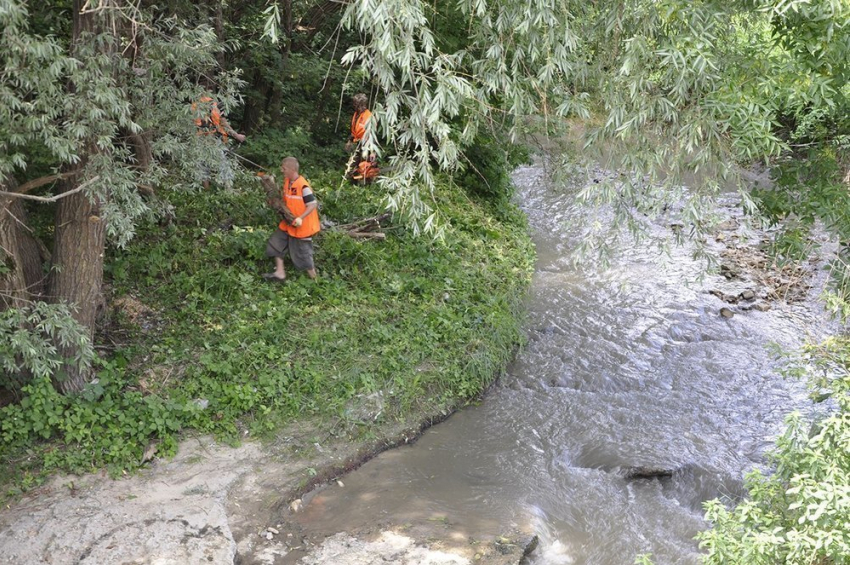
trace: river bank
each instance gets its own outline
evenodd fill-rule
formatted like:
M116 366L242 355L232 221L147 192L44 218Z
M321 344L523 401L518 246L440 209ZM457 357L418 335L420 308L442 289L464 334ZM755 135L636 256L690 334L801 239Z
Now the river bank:
M746 223L734 194L721 196L715 211L724 221L704 244L726 264L713 273L692 256L693 246L671 247L668 255L655 246L673 240L679 227L674 217L662 217L652 223L649 242L624 239L613 248L607 264L573 264L570 252L583 235L572 193L552 185L539 164L516 171L522 204L529 217L539 256L528 299L527 345L484 400L428 431L415 444L383 453L343 478L345 488L319 488L299 513L280 513L284 529L302 532L315 543L314 556L338 546L338 540L371 540L375 531L416 531L438 520L461 541L480 540L499 527L513 527L539 535L539 548L530 555L530 563L616 565L634 562L638 555L650 553L655 563L699 564L703 556L694 537L710 526L705 520L703 503L717 497L730 506L745 496L744 474L767 465L765 458L790 410L810 407L804 383L780 377L783 361L773 354L773 345L792 351L807 339L817 340L833 328L817 300L828 274L820 269L829 254L803 267L807 275L773 267L764 252L764 232Z
M444 240L413 235L400 221L381 225L387 239L363 241L336 227L356 219L377 215L384 202L378 191L339 185L337 176L317 174L311 179L322 206L325 229L317 244L318 282L291 272L286 285L264 283L259 275L270 267L262 249L275 218L263 205L261 190L168 193L165 216L142 227L134 243L125 250L114 250L105 266L112 299L97 342L102 359L97 381L78 398L60 397L47 382L33 382L24 403L6 406L0 414L6 498L2 514L0 561L65 563L114 561L183 563L196 561L258 563L299 543L271 531L270 510L286 507L317 483L331 481L385 448L412 440L427 426L478 397L504 369L521 340L522 298L530 278L533 255L523 215L506 201L471 196L455 185L440 184L434 198L446 227Z
M101 474L78 476L54 476L48 483L26 495L0 512L0 563L96 564L105 563L170 564L201 563L255 565L290 563L314 550L314 563L367 563L370 559L395 555L417 563L462 564L484 559L488 563L514 565L533 541L527 532L505 530L476 544L457 543L443 522L435 522L429 532L374 531L375 542L342 540L318 551L314 541L281 518L301 511L301 497L316 487L344 489L344 475L383 450L415 441L422 431L445 416L424 419L421 414L417 424L385 426L381 437L369 442L332 439L317 422L300 422L282 429L276 441L268 443L247 442L239 447L228 447L207 436L183 441L175 458L156 460L135 475L112 481ZM338 557L321 557L323 551Z
M566 262L570 207L564 194L525 193L541 252L530 302L529 344L487 401L458 415L410 449L375 455L415 441L430 425L446 418L459 404L419 408L392 422L379 416L387 405L379 395L363 394L343 409L344 418L304 417L276 429L264 442L226 448L206 436L182 442L175 459L153 459L138 475L112 482L101 475L58 477L1 513L3 542L0 557L10 562L87 563L366 563L373 559L436 563L517 563L542 535L536 563L566 563L580 555L597 563L625 563L648 548L662 559L697 560L692 536L704 526L700 502L718 494L741 496L741 471L759 463L787 407L802 398L800 391L775 380L775 364L758 352L770 337L788 345L802 328L819 326L807 303L824 278L797 277L794 293L778 292L763 260L758 244L730 201L724 209L731 214L710 243L728 265L703 283L681 286L699 271L683 254L676 255L672 275L662 275L651 252L625 250L629 269L617 264L607 273L575 272ZM666 470L663 477L636 480L623 471L636 466ZM538 168L521 170L527 187L543 186ZM649 507L657 519L643 526L635 511L645 515ZM409 496L434 501L413 509ZM355 418L367 432L345 424ZM659 225L660 233L675 230L675 226ZM577 495L578 505L560 506ZM680 402L692 411L684 418Z

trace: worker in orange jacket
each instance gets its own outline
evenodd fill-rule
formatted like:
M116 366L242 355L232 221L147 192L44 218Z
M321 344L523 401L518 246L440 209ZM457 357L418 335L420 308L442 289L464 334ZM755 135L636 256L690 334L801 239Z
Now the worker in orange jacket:
M351 167L347 173L352 180L364 182L373 180L380 172L377 166L377 157L374 153L366 152L362 146L367 135L367 125L372 117L372 113L368 108L368 97L362 93L357 93L352 100L354 112L351 122L351 132L345 147L346 152L355 151L351 159Z
M304 270L311 279L317 278L313 258L313 246L312 237L319 232L321 228L318 213L318 203L309 184L299 172L299 162L293 157L287 157L282 161L280 169L283 176L281 191L282 202L290 213L281 220L277 229L267 242L266 255L275 260L275 271L262 275L265 279L276 282L283 282L286 278L284 258L288 253L296 269Z
M226 186L232 185L233 173L225 154L225 148L229 138L232 137L241 143L246 139L245 135L236 132L231 126L218 107L216 102L211 97L204 95L199 99L198 103L192 103L192 110L196 117L194 121L198 135L206 136L216 144L215 152L220 156L217 165L218 179ZM205 189L209 188L212 167L207 163L202 163L197 174ZM205 111L209 107L209 114ZM202 105L199 111L198 104Z

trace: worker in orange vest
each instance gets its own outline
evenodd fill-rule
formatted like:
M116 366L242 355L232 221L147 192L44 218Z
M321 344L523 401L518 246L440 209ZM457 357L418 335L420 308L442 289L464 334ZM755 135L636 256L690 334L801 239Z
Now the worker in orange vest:
M225 186L232 184L233 175L229 162L226 157L224 149L230 136L242 143L247 138L233 129L218 107L216 102L209 96L203 95L197 103L192 103L192 110L196 117L194 121L198 135L207 136L221 144L216 149L220 156L218 167L218 177ZM205 189L209 188L211 172L209 163L202 163L198 172L201 181ZM209 114L205 113L208 106ZM199 111L198 103L202 105Z
M352 180L364 182L373 180L380 172L377 166L377 156L373 153L364 151L362 146L367 134L367 125L372 117L371 111L367 109L368 101L367 95L358 92L352 99L354 111L351 122L351 133L345 147L346 152L356 151L351 160L352 165L347 174Z
M280 222L277 229L267 242L266 255L275 260L275 271L262 275L265 279L276 282L283 282L286 278L284 258L288 253L295 267L300 270L304 270L311 279L317 278L313 258L313 246L312 237L321 230L318 212L318 203L309 184L299 172L299 162L293 157L287 157L282 161L280 169L283 176L281 193L282 201L289 212Z

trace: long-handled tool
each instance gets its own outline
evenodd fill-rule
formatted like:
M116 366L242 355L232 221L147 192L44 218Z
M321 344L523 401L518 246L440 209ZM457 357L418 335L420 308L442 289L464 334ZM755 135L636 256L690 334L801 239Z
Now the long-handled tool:
M229 154L242 161L257 168L266 173L269 173L264 167L236 153L229 148L225 147L225 151Z

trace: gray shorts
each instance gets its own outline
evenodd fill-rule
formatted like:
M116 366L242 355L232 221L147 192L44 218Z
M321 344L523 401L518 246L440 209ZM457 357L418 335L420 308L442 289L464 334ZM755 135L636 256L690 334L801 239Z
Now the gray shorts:
M266 250L266 256L284 258L288 252L295 267L300 270L309 270L314 269L312 237L308 238L299 238L291 237L287 232L283 231L278 228L268 240Z

